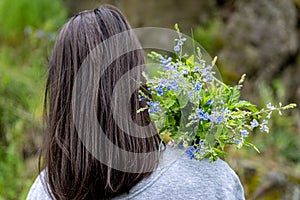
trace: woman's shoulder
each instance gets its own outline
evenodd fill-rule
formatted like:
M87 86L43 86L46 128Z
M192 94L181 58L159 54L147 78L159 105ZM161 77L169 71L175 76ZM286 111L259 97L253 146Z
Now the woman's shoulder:
M51 200L47 191L45 183L45 170L43 170L37 177L34 182L30 189L28 194L26 200L42 200L40 199L47 200Z
M220 159L214 162L210 162L209 160L205 159L199 162L199 161L194 159L190 159L187 154L183 154L166 172L165 176L168 179L173 192L177 193L180 196L185 196L190 198L199 199L244 199L244 193L243 188L237 175L231 167L224 161Z
M196 179L200 178L203 180L204 177L209 178L214 178L214 180L218 179L227 180L228 182L228 178L237 179L239 180L237 175L231 167L224 161L220 159L217 160L213 162L211 162L207 159L202 159L204 160L199 161L195 159L190 159L190 157L185 153L181 153L171 148L168 148L166 153L165 157L171 156L175 158L173 164L168 165L164 165L168 167L167 174L177 173L181 174L185 174L187 176L191 176L191 178ZM173 161L169 161L170 164ZM164 160L167 158L163 158Z
M142 191L135 192L134 199L149 199L157 197L171 199L205 199L240 200L244 200L244 193L243 188L237 175L227 163L220 159L212 163L205 159L201 161L192 160L185 154L177 156L174 162L168 162L172 164L165 165L153 173L152 177L149 178L152 180L140 184L144 186ZM170 149L163 156L166 158L175 153L170 154Z
M211 163L208 159L204 159L200 161L194 159L190 159L189 156L184 153L183 153L170 169L170 172L174 173L176 172L180 172L188 176L191 176L196 179L200 177L203 181L203 178L213 178L213 180L221 179L222 180L227 180L228 182L228 178L234 179L238 179L237 175L234 171L228 164L228 163L220 159L217 160Z

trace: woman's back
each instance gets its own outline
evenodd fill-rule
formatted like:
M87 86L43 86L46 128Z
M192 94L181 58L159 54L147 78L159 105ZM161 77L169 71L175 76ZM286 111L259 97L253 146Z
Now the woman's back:
M228 165L228 164L221 160L211 163L207 160L203 160L200 162L196 160L192 160L185 154L181 155L170 147L167 147L163 154L162 161L164 164L159 165L158 169L148 178L143 180L130 190L129 193L116 197L115 200L132 199L157 199L161 198L170 199L199 199L208 200L206 199L215 200L237 200L244 199L244 194L242 186L236 174ZM44 178L44 170L41 175L37 178L28 195L27 200L44 199L50 199L39 178Z

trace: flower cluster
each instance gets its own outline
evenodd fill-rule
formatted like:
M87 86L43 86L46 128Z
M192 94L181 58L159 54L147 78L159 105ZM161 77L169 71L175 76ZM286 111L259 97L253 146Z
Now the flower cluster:
M147 107L141 109L137 112L147 109L162 137L166 135L170 135L179 149L184 149L191 159L199 159L208 158L213 162L219 157L225 156L226 152L224 151L225 145L234 145L238 148L245 146L250 146L259 151L247 138L256 128L263 132L269 133L268 121L271 119L272 112L278 111L280 115L282 110L294 108L296 104L290 104L284 107L280 102L278 106L268 103L266 107L259 110L257 106L248 101L240 100L240 91L245 78L244 74L236 86L230 86L225 84L217 78L214 69L216 58L209 62L203 59L201 49L198 47L196 53L192 55L182 54L184 44L187 39L182 36L177 25L174 26L178 34L178 39L175 39L175 44L174 48L175 54L173 57L167 57L155 52L150 52L149 57L160 63L160 69L157 76L150 78L144 74L147 81L147 89L151 93L151 97L140 90L140 100L148 99Z

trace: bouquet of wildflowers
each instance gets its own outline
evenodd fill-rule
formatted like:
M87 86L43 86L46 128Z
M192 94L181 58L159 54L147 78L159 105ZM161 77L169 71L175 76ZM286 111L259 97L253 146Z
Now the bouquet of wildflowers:
M144 75L147 81L147 92L140 90L140 96L141 100L148 99L148 103L147 107L140 109L138 112L148 109L151 119L155 124L162 138L167 137L172 137L172 145L185 150L190 157L199 160L207 158L211 161L215 161L219 157L227 155L224 149L226 145L234 145L239 149L245 146L249 146L258 151L255 145L248 141L248 135L256 129L266 133L269 133L268 122L271 119L272 113L277 112L281 115L281 111L294 108L297 104L291 104L284 106L280 103L277 105L267 104L265 108L258 109L257 106L248 101L240 100L240 92L246 75L243 75L236 86L231 86L224 84L221 80L217 78L216 73L213 69L216 62L216 57L211 63L207 63L203 58L199 47L193 55L188 55L183 53L183 46L186 40L179 30L178 25L175 25L175 29L179 36L175 41L174 51L177 53L172 57L167 57L155 52L150 52L149 57L156 61L160 62L160 69L157 76L150 78L145 73Z

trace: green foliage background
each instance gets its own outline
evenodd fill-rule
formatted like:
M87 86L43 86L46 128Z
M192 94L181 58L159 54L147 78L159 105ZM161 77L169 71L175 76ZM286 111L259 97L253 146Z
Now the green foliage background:
M0 199L6 200L15 199L25 199L29 188L37 173L37 146L31 146L30 141L35 140L35 136L39 137L42 132L42 113L43 93L46 70L47 57L50 53L56 32L66 20L67 13L61 0L1 0L0 3Z

